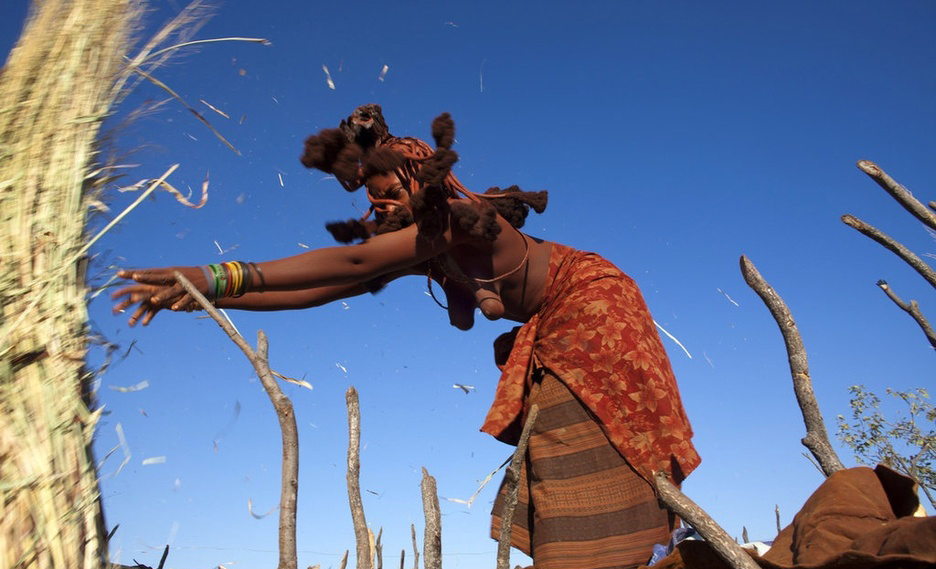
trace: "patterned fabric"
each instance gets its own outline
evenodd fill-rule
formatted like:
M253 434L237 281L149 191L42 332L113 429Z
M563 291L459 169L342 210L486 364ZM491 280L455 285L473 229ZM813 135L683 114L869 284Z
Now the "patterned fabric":
M496 390L495 400L481 429L508 444L516 444L523 406L531 385L531 373L538 366L552 371L595 416L608 438L640 476L652 483L654 471L665 471L675 483L680 483L701 461L691 442L692 431L683 407L674 375L648 309L635 282L609 262L594 253L581 252L558 244L552 244L547 290L540 311L523 326L518 328ZM505 342L501 337L494 345L503 349Z
M591 414L560 380L547 371L535 375L525 411L534 403L539 407L539 413L529 438L528 459L521 468L518 501L511 529L511 544L534 558L536 569L623 569L646 563L651 556L655 544L668 542L675 520L659 503L650 485L635 472L609 441ZM506 491L503 483L492 512L492 538L498 539Z

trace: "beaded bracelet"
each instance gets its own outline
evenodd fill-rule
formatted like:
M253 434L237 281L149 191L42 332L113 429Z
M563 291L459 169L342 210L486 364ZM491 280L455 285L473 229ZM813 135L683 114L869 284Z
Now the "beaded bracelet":
M227 287L224 293L224 297L234 297L240 286L241 279L238 270L238 266L233 262L224 262L222 265L228 277Z
M217 297L217 293L215 285L215 281L211 269L207 266L200 266L203 273L207 283L207 287L206 298L210 301L214 301Z
M216 296L216 299L225 297L228 281L226 272L222 265L216 264L210 264L207 266L212 273L214 278L214 288Z
M230 268L233 275L236 275L234 279L235 281L232 287L232 297L239 297L252 289L252 277L247 264L241 261L235 261L230 264Z
M208 282L208 292L210 300L215 300L223 298L234 298L239 297L252 289L253 277L250 270L251 265L256 270L261 282L261 293L265 287L265 283L262 273L256 264L239 261L231 261L218 264L211 264L201 267Z

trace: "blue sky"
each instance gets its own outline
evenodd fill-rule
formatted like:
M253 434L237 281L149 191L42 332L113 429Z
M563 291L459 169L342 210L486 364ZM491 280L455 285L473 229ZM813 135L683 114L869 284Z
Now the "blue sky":
M129 171L123 183L156 177L178 162L172 185L197 191L208 174L211 194L203 210L186 209L165 193L143 203L97 247L95 285L107 281L113 266L134 267L277 258L332 244L323 222L352 217L365 201L297 161L305 136L335 125L360 103L379 102L393 133L428 137L432 117L449 110L457 123L458 176L474 190L513 184L551 191L547 213L529 218L527 233L606 255L637 280L657 321L687 348L665 339L704 462L683 488L734 536L774 537L776 505L784 526L822 479L799 442L804 432L778 327L738 271L738 257L745 253L791 307L807 347L814 386L831 433L837 413L848 414L848 386L861 383L876 391L932 385L933 354L917 326L873 285L882 278L934 319L933 290L896 257L838 221L849 212L887 232L921 255L936 252L933 236L854 166L858 159L874 160L925 202L936 199L936 39L936 5L929 2L636 2L307 2L224 2L196 37L261 36L273 44L220 43L186 51L156 74L209 119L242 153L236 156L175 101L115 133ZM498 474L470 508L448 500L469 498L511 449L478 431L498 380L489 343L511 323L482 321L469 333L451 329L417 277L397 282L381 294L304 312L230 315L247 340L267 332L273 369L311 382L311 391L288 384L300 427L299 564L337 567L343 551L354 547L344 481L347 432L344 391L354 384L362 399L362 489L369 526L384 528L384 562L397 564L401 548L411 563L410 524L421 534L420 467L435 475L442 500L444 565L448 568L492 567L497 545L486 536ZM278 503L280 442L274 412L246 360L213 322L191 315L160 314L149 328L129 329L102 295L90 303L93 332L121 349L101 380L99 395L108 412L100 423L96 446L108 523L120 525L111 546L114 559L155 564L168 541L170 567L252 567L276 563L276 513L256 519ZM27 2L15 0L0 28L0 50L11 47ZM145 83L119 109L121 115L166 94ZM147 31L175 12L176 2L153 2ZM93 220L99 227L136 196L113 191L110 213ZM118 448L118 424L125 435L130 461ZM467 395L455 383L476 386ZM199 101L228 113L228 120Z

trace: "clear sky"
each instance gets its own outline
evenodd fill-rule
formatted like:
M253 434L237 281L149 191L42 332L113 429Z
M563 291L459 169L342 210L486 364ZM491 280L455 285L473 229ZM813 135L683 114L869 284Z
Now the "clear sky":
M238 157L176 101L114 133L130 184L180 164L170 183L196 192L210 175L209 203L199 211L185 208L164 192L140 206L96 248L92 284L106 283L114 268L278 258L333 243L322 224L355 216L366 200L298 162L304 137L336 124L360 103L379 102L394 134L429 137L429 123L444 110L457 122L458 177L474 190L513 184L551 192L548 210L528 220L527 233L605 255L638 280L657 322L686 348L664 337L704 462L683 488L735 537L746 527L753 540L775 536L775 505L785 526L822 478L798 440L806 433L795 400L778 325L739 274L738 257L747 254L794 312L809 355L813 383L831 433L836 415L848 413L848 385L863 384L876 391L932 385L934 355L915 323L874 285L881 278L936 319L932 288L893 255L838 221L847 212L874 224L923 256L936 251L933 236L854 166L858 159L874 160L925 202L936 198L936 5L929 1L743 2L329 2L224 2L196 37L261 36L273 44L217 43L186 51L157 73L238 148ZM259 328L268 334L273 369L311 382L313 391L283 383L295 406L300 429L299 564L336 568L344 550L355 548L345 489L346 418L344 391L354 384L362 401L362 489L369 526L383 529L385 563L395 567L403 548L411 565L410 523L421 537L420 468L436 476L442 501L445 568L493 567L496 545L486 534L499 473L469 508L462 503L512 450L478 431L498 379L490 341L513 324L481 321L470 333L456 331L426 293L424 278L397 281L382 293L300 313L228 314L252 344ZM169 567L272 567L276 562L277 513L256 519L278 505L280 446L276 417L246 359L213 322L190 314L160 314L149 328L129 329L102 294L90 306L94 336L119 346L100 382L99 397L106 410L96 440L107 520L120 525L110 546L115 560L156 565L165 543L172 544ZM0 49L10 49L25 13L26 0L7 0ZM166 93L144 83L120 108L120 116ZM134 199L135 193L111 191L99 227ZM154 1L146 31L175 13L177 2ZM466 395L455 383L476 387Z

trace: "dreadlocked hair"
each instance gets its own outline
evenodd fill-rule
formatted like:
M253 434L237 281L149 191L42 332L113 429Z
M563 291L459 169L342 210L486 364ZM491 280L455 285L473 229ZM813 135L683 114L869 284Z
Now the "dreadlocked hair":
M335 221L326 223L326 228L335 240L341 243L348 244L358 240L362 241L368 239L374 232L377 225L373 222L369 222L356 219L351 219L346 221Z
M415 178L422 188L410 197L410 202L420 235L431 240L438 237L448 228L449 218L452 211L449 202L449 197L455 197L455 191L444 186L449 177L454 178L450 170L459 158L450 148L454 140L454 122L448 112L444 113L432 121L432 134L437 146L436 150L422 162ZM458 206L458 211L466 212L465 208ZM474 221L481 217L477 214ZM468 222L470 226L474 222Z
M360 146L348 140L347 136L339 129L324 129L319 134L308 137L305 142L304 151L299 161L308 168L315 168L335 176L347 191L354 191L362 185L358 173L360 160L363 152Z
M419 230L419 235L428 240L432 240L441 236L444 231L448 229L450 208L448 199L449 195L442 185L423 186L418 192L410 195L410 202L413 218Z
M412 214L407 208L398 208L384 215L378 220L374 234L378 235L395 231L409 226L414 223Z
M482 238L493 242L502 229L496 220L497 210L494 205L486 201L478 202L470 202L463 200L458 200L450 204L452 216L460 228L471 236Z
M404 166L406 162L405 157L399 152L389 147L380 147L371 150L367 153L363 161L363 178L366 179L376 174L381 174L396 171Z
M497 187L492 187L487 190L484 195L494 197L490 201L500 215L517 229L522 228L531 208L537 213L543 213L547 205L548 191L530 192L521 191L517 185L513 185L503 190Z
M433 120L431 127L433 139L435 140L437 148L441 148L450 149L454 142L455 125L453 120L448 112L444 112Z
M326 227L337 241L347 243L398 230L416 223L420 238L432 240L443 234L451 223L470 235L493 241L502 229L497 220L498 214L516 228L522 228L531 207L537 213L543 213L547 202L547 192L526 192L513 185L505 189L494 187L479 195L468 190L450 170L459 159L452 147L455 141L455 125L450 113L443 113L433 120L431 128L435 149L417 138L391 136L379 105L369 104L358 108L336 129L326 129L307 139L301 161L307 168L315 168L334 175L346 190L354 191L360 188L365 180L377 174L394 173L410 194L409 207L381 208L373 198L371 210L361 219L327 223ZM376 215L374 221L365 221L373 211Z

